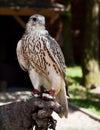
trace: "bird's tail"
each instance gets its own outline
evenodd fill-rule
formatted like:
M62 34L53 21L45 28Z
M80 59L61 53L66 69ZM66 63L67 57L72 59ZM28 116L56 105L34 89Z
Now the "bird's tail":
M63 108L62 112L58 115L62 118L63 117L67 118L68 114L68 103L66 95L66 91L65 86L63 86L60 91L56 97L56 98L59 103Z

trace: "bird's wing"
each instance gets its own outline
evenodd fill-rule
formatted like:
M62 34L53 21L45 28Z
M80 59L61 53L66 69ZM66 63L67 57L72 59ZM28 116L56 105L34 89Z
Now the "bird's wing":
M62 51L59 45L55 40L56 39L53 39L48 33L47 38L47 40L49 44L48 43L47 47L51 56L54 60L58 67L61 73L64 77L65 79L66 74L66 70L65 61Z
M47 47L51 56L55 62L59 69L61 73L61 74L63 77L65 81L65 84L67 92L67 96L69 96L68 89L68 84L66 76L66 68L64 56L61 49L59 45L55 40L56 39L53 39L48 33L47 37L47 41L49 41L46 43L50 43L45 47Z
M20 39L17 45L16 51L19 64L21 68L25 71L27 71L28 67L27 61L25 59L23 55L22 43L22 39L21 41Z

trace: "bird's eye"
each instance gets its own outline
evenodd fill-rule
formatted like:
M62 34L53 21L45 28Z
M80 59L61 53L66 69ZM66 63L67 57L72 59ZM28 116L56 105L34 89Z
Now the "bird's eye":
M36 19L35 17L31 19L35 22L37 21L37 18Z

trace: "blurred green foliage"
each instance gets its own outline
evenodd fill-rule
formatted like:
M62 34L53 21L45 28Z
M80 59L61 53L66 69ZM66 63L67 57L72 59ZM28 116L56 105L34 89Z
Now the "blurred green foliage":
M69 92L70 96L69 101L76 105L80 107L82 107L90 111L90 112L94 112L93 113L100 116L100 94L94 93L88 90L84 87L81 86L82 80L82 71L81 67L77 66L73 67L68 67L67 70L67 76L69 84Z
M82 70L80 66L75 66L71 67L68 67L66 70L68 80L69 86L77 86L81 85L82 81Z

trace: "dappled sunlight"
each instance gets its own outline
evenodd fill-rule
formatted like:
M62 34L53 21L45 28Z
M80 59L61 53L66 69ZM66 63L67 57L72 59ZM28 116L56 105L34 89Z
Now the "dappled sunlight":
M98 100L98 102L96 101L97 102L86 99L78 99L74 98L76 99L72 98L70 101L74 103L78 106L82 108L84 108L92 112L93 113L94 113L99 116L100 116L100 104Z
M99 104L100 100L100 94L94 93L91 92L80 86L73 86L69 88L70 97L69 102L71 102L75 104L80 107L87 109L97 115L100 115L100 108L99 110L100 106L100 102Z
M19 91L15 92L8 92L0 93L0 105L2 105L10 102L14 102L20 100L24 100L30 96L32 94L31 91Z

